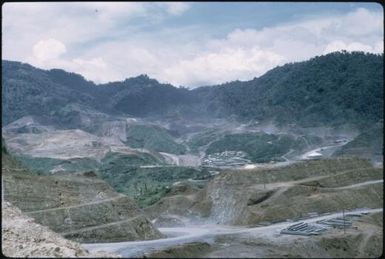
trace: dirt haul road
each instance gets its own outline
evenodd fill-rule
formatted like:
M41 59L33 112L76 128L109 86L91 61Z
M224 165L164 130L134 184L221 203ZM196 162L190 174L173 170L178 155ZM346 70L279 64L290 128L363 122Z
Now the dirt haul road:
M293 222L283 222L265 226L249 228L244 227L220 225L210 224L170 228L158 228L162 233L168 236L168 238L154 240L111 243L82 244L82 246L91 252L102 251L115 253L125 257L140 257L146 254L184 244L194 242L206 242L211 244L215 241L215 237L220 235L233 234L249 233L257 237L262 237L277 243L287 240L288 236L279 234L281 230L293 224ZM342 212L309 218L301 221L307 223L314 223L319 220L340 217L342 216ZM382 208L376 209L357 209L353 211L345 212L345 215L361 213L368 213L383 212Z

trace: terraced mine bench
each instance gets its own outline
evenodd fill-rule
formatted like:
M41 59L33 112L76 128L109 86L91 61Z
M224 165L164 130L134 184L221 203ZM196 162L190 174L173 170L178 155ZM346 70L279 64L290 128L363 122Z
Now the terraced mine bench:
M280 232L281 234L302 235L308 236L311 235L318 235L327 230L327 228L318 226L316 225L310 225L306 223L302 222L289 226L288 228L284 229ZM338 217L329 219L327 219L316 221L317 224L320 224L325 225L329 227L339 228L350 227L352 226L352 219L355 218L361 217L364 213L352 213L346 215L345 218Z
M352 221L350 219L336 218L332 218L334 219L322 220L315 222L319 224L328 225L337 228L350 227L352 225Z
M307 223L302 222L292 225L285 229L281 230L281 234L300 235L308 236L313 235L318 235L327 230L326 228L314 225L311 225Z
M362 215L357 213L358 214L349 214L345 215L345 218L353 218L351 219L355 218L362 217Z

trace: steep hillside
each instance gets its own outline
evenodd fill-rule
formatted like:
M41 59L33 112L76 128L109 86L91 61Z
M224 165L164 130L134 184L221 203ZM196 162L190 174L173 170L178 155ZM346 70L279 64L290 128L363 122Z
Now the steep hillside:
M383 174L381 168L375 168L366 160L354 158L356 159L330 159L301 162L285 167L273 169L245 170L241 171L229 171L221 174L207 185L207 197L212 203L211 216L215 222L246 225L253 224L265 221L276 221L288 219L297 219L303 217L312 212L322 213L339 211L343 209L351 209L367 207L374 208L382 208L383 196Z
M145 75L141 75L137 77L127 79L121 82L116 82L100 85L96 88L104 94L104 99L107 99L107 105L111 110L138 117L157 115L163 117L171 115L177 115L180 110L184 110L183 107L192 103L192 99L188 90L183 88L177 88L168 84L161 84L157 81Z
M288 64L272 69L262 76L246 82L231 82L211 89L204 89L200 91L208 91L211 98L210 107L214 107L219 113L234 114L243 119L255 119L262 120L268 118L275 118L280 124L297 123L303 126L328 125L336 125L349 122L364 125L368 122L376 122L383 118L383 55L365 54L361 52L348 53L344 52L336 52L327 55L313 58L308 61Z
M69 73L59 69L47 70L38 69L27 64L10 61L2 61L2 100L3 116L2 121L3 126L24 116L32 115L39 116L41 120L48 121L66 128L72 128L78 126L85 112L89 109L93 114L97 111L109 114L124 114L141 117L152 115L159 115L163 117L169 115L177 114L181 106L187 106L193 98L189 94L188 90L160 83L143 75L120 82L115 82L102 85L96 85L92 82L87 81L80 75L73 73Z
M121 127L107 127L108 121L101 125L106 131L104 135L99 136L79 129L63 130L58 130L38 124L32 118L24 117L4 127L3 128L3 136L7 142L7 146L11 153L18 157L19 160L29 168L46 174L51 173L84 171L95 170L103 165L119 157L122 163L126 163L135 166L147 164L161 164L163 160L160 154L143 150L139 151L133 149L123 143L126 139L126 124L121 125ZM161 138L157 142L169 144L165 139ZM171 144L178 145L172 141ZM119 132L122 127L123 132ZM118 120L116 124L121 123Z
M259 78L244 82L236 81L213 87L203 87L193 90L189 90L160 83L143 75L123 81L99 85L87 81L79 75L55 69L47 71L17 62L2 61L3 106L3 125L27 115L36 115L53 120L58 124L63 119L62 126L71 126L81 119L81 111L74 109L61 110L69 104L81 105L89 109L110 114L123 114L140 117L156 116L165 119L216 117L228 117L232 115L241 120L257 119L262 120L274 118L279 124L296 123L303 126L328 125L336 125L350 123L362 125L376 122L383 118L383 55L367 54L360 52L337 52L314 58L307 61L288 64L271 70ZM54 115L62 114L59 121Z
M53 79L51 74L47 71L35 68L27 64L9 61L2 61L2 107L3 111L2 122L5 125L15 120L27 115L41 115L46 117L63 107L69 103L74 103L83 104L87 106L92 106L96 103L95 98L92 94L92 83L88 84L81 76L65 72L65 77L76 77L76 84L63 83L60 79ZM78 87L79 82L85 83L85 86L79 85Z
M274 161L284 161L286 160L282 157L291 150L295 150L299 151L305 148L307 144L303 138L295 138L289 135L277 135L261 133L250 133L246 134L236 134L226 135L218 140L211 143L206 151L208 154L225 152L226 151L233 150L246 152L247 156L251 161L259 163Z
M34 257L38 258L47 257L98 257L105 258L120 257L110 253L99 252L95 253L90 253L75 242L65 239L58 234L52 231L47 227L35 223L33 218L29 217L22 213L19 209L7 202L2 202L2 254L8 257Z
M98 174L117 191L135 199L139 206L144 207L148 206L156 202L167 193L168 193L172 184L181 181L187 181L190 179L197 179L210 177L206 169L201 170L197 168L182 167L180 166L137 167L128 163L125 163L117 157L117 158L104 165L99 169Z
M259 223L284 221L288 219L295 220L305 217L310 213L329 213L366 207L371 208L381 208L383 201L383 175L382 168L374 168L368 160L353 158L342 158L338 159L330 159L306 161L295 163L288 166L268 169L264 168L248 170L228 170L217 175L202 189L194 189L177 185L172 188L180 191L171 191L159 201L145 209L150 218L161 218L168 214L182 217L189 217L196 215L207 217L209 221L220 224L241 225L253 226Z
M363 131L363 132L350 142L345 145L339 150L335 154L336 156L347 155L353 155L368 158L373 158L378 161L383 161L383 142L384 144L383 135L383 121L377 123Z
M126 142L130 147L135 148L143 148L160 152L164 152L176 154L183 154L185 151L185 147L175 142L168 132L164 129L159 127L154 126L140 125L135 125L127 128L127 138Z
M28 215L34 218L37 223L47 226L54 231L69 239L85 242L100 242L159 238L163 235L156 229L132 200L124 195L116 193L108 184L97 178L93 172L77 175L49 176L40 176L31 172L8 155L2 153L2 167L4 186L3 198L16 206Z

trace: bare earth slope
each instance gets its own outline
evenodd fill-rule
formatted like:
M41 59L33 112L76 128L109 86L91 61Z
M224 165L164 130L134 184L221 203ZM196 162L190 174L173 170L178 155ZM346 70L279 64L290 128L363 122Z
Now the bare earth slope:
M380 208L383 204L383 173L381 168L374 168L367 160L359 159L331 159L327 160L317 160L297 163L286 167L264 170L249 170L226 172L214 178L207 187L207 199L212 202L210 216L216 222L224 224L251 225L266 221L272 222L289 219L297 219L305 216L309 213L319 213L334 212L366 207L373 208Z
M217 175L204 189L185 191L172 191L157 203L145 209L151 219L164 218L167 214L188 217L193 214L208 218L212 223L253 226L262 222L275 222L290 219L295 220L306 216L310 213L326 213L365 207L374 208L381 208L383 203L383 175L382 168L374 168L368 160L352 158L318 160L298 162L288 166L267 169L237 170L230 170ZM177 189L176 185L171 189Z
M35 223L33 218L29 217L22 213L19 209L7 202L2 202L2 254L8 257L90 257L100 257L104 258L109 257L118 257L117 255L102 252L90 253L79 245L78 243L65 239L58 234L52 231L47 227Z
M185 183L173 185L167 195L153 205L145 209L149 216L168 238L157 240L131 242L87 244L85 247L91 251L102 250L116 252L124 256L172 257L239 258L249 257L276 258L288 257L301 258L314 258L379 257L383 249L382 243L383 173L382 168L376 168L367 160L361 159L341 158L298 162L285 167L263 168L248 170L229 170L218 174L203 188L196 188ZM337 219L343 217L343 209L345 214L356 214L351 225L345 230L331 227L315 236L289 235L281 231L297 223L317 224L323 227L321 220L328 219Z
M117 193L106 183L91 173L87 175L49 176L40 176L32 173L22 167L13 158L3 154L3 169L4 199L12 203L41 224L47 226L54 231L60 233L65 237L78 241L87 242L101 242L129 240L142 240L159 238L163 236L129 197Z

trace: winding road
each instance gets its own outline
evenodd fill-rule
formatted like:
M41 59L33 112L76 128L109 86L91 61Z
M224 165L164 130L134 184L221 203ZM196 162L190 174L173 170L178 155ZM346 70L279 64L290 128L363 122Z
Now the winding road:
M37 213L47 212L61 210L65 210L87 206L105 203L108 202L122 198L126 198L128 197L122 194L119 194L115 196L107 199L103 199L95 201L84 203L79 204L70 206L60 207L51 208L39 210L30 211L26 212L25 213L29 215Z
M81 244L81 245L91 252L100 251L104 251L119 254L124 257L140 257L145 254L179 245L197 241L211 243L215 242L215 236L230 234L247 233L272 240L272 242L276 242L287 237L287 235L281 235L279 231L293 224L293 222L282 222L267 226L263 226L250 228L233 226L209 224L199 225L193 225L184 227L166 228L159 228L160 231L168 237L168 238L154 240L107 243ZM342 216L342 212L319 216L303 220L301 221L308 223L314 223L319 220L328 219ZM358 209L344 213L345 215L361 213L368 213L383 212L382 208L376 209Z

